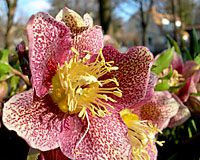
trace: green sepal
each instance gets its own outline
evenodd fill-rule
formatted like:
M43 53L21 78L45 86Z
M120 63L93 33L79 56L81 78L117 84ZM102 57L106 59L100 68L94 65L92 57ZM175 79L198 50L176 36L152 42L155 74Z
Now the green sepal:
M169 49L159 56L158 58L154 63L151 69L151 72L156 73L154 74L159 75L164 69L168 68L173 58L174 54L174 47L170 48L172 49Z
M200 96L200 91L197 92L199 93L193 93L189 95L193 97Z
M159 80L170 80L170 79L173 74L173 68L171 64L170 67L170 72L168 73L169 74L164 77L159 78Z
M155 87L154 91L164 91L168 90L170 86L169 87L168 80L163 80L162 82L157 84Z
M200 64L200 55L199 55L195 57L194 61L198 64Z
M169 90L171 93L175 91L175 90L183 87L186 83L186 81L183 82L183 83L177 86L170 87Z
M30 148L28 153L27 160L38 160L40 153L40 151L32 148Z

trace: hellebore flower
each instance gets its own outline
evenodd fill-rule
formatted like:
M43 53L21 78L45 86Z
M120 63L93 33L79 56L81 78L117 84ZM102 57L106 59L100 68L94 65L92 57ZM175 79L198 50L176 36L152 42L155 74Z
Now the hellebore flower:
M55 19L49 15L41 12L31 17L28 24L27 28L29 47L29 59L32 78L33 89L23 92L12 97L5 105L3 109L3 122L8 129L16 131L31 147L44 151L60 148L62 153L67 157L71 159L128 159L131 152L131 147L127 135L127 128L120 116L119 111L143 100L145 96L150 74L150 69L153 57L150 51L144 47L136 47L130 48L127 52L122 54L111 46L106 46L102 49L103 36L100 27L91 27L91 21L87 14L86 19L80 23L80 17L74 12L66 8L64 8Z
M184 65L183 72L183 77L186 79L186 83L181 89L178 96L179 96L182 101L185 102L187 101L191 93L197 93L198 91L198 83L200 80L200 65L197 64L193 61L186 61Z
M185 114L188 110L186 106L184 106L182 102L179 102L177 96L172 94L167 91L154 92L154 88L157 82L157 77L155 74L151 73L149 82L147 87L146 94L144 99L138 103L132 106L121 111L120 113L122 117L128 128L128 136L132 145L132 153L131 155L134 160L140 159L155 160L157 159L157 149L155 143L156 143L162 146L162 142L156 140L156 134L161 131L167 127L173 127L181 124L188 119L188 115L190 116L190 114Z
M153 126L151 122L146 120L140 120L138 116L130 111L132 110L130 109L125 109L120 112L120 113L122 117L128 128L128 136L130 140L131 146L132 144L132 149L131 158L134 160L152 160L157 159L157 150L155 144L156 143L157 143L162 146L162 143L164 142L160 142L156 140L155 136L158 132L162 133L157 127L156 125Z
M168 83L170 86L171 87L177 88L178 89L174 89L173 92L175 94L180 98L182 102L186 102L188 99L191 93L197 93L197 84L200 78L200 65L197 64L193 61L186 61L184 64L182 58L183 57L179 56L175 51L171 64L173 68L173 73ZM169 74L170 70L171 69L167 68L159 75L159 77L163 77ZM184 81L186 82L184 85ZM157 57L160 56L159 54Z
M190 116L190 112L189 109L182 103L185 103L188 99L191 93L197 93L196 86L200 75L197 67L199 66L193 64L196 62L191 62L187 61L184 65L181 55L180 57L175 51L171 64L173 71L172 75L168 81L168 83L171 88L169 89L171 93L173 98L178 102L180 107L177 113L171 120L169 127L173 127L181 124L187 120ZM164 77L169 74L170 71L170 67L166 69L158 76L160 77Z
M178 103L176 99L167 91L156 91L158 92L154 92L154 94L151 100L143 105L139 108L135 108L133 105L131 108L133 113L137 114L141 119L142 120L147 120L151 121L154 126L156 124L159 129L162 130L167 127L168 127L169 124L171 119L175 116L177 115L179 108L184 108L184 106L183 104ZM182 104L183 106L181 106Z
M176 121L172 121L172 118L176 116L180 107L180 105L172 96L168 91L165 91L161 92L156 92L155 91L153 95L149 94L147 94L152 96L152 98L145 103L139 107L135 105L132 106L127 109L122 110L120 113L122 117L122 118L128 127L128 136L132 145L132 153L131 155L134 160L140 159L155 160L157 159L157 149L155 143L162 146L164 142L160 141L156 141L156 134L158 133L162 133L161 131L170 125L171 126L179 125L182 121L181 120L183 119L176 117Z

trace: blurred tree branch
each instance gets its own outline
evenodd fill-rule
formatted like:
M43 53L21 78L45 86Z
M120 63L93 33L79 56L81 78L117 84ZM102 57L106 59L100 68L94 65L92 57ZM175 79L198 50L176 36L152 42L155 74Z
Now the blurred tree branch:
M139 3L139 9L141 20L142 21L140 21L143 33L142 36L142 45L146 46L144 45L146 45L145 39L146 41L146 37L147 27L149 23L150 16L152 9L153 3L154 5L154 0L150 0L149 3L149 4L146 9L144 6L145 4L145 0L133 0L138 3Z
M100 19L100 23L103 29L105 35L106 34L107 34L111 20L111 12L112 14L111 5L111 1L109 0L99 0L99 11Z
M14 32L14 17L17 5L17 0L6 0L5 3L6 1L7 9L8 9L7 12L7 22L5 36L5 48L8 49L12 49L13 44Z
M27 86L30 87L31 86L28 76L26 76L17 70L13 68L11 68L12 72L16 75L23 79Z

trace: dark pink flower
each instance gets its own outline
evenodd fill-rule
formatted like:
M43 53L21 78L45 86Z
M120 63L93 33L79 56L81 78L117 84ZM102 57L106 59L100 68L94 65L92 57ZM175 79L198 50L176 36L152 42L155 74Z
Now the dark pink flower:
M3 111L3 122L8 129L16 131L31 147L43 151L47 151L59 148L64 155L71 159L124 159L130 156L131 146L127 134L128 130L126 125L121 118L119 112L123 109L135 104L140 101L144 100L150 75L150 69L153 57L150 51L144 47L135 47L131 48L125 53L121 54L111 46L106 46L102 49L103 38L101 28L97 26L92 27L90 18L86 14L84 21L74 12L66 8L61 11L61 17L59 18L60 12L56 19L49 15L41 12L31 17L28 24L27 29L29 45L29 59L32 78L33 89L13 96L5 105ZM69 20L73 22L66 22Z
M186 61L184 65L183 72L183 76L186 80L186 84L181 89L178 95L180 99L184 102L186 102L188 99L191 93L197 93L198 91L198 83L200 80L200 65L199 65L193 61Z
M176 115L170 120L169 127L173 127L181 124L187 120L190 116L190 112L189 109L182 103L185 103L188 99L192 92L193 93L197 93L197 85L200 77L200 73L199 66L193 61L186 61L186 63L183 63L182 57L180 56L175 52L171 64L173 68L173 73L169 81L168 82L169 86L173 88L174 86L174 90L171 90L172 97L181 105L178 106L180 106ZM169 73L170 69L168 68L163 71L164 75L166 75ZM165 72L166 70L166 74Z

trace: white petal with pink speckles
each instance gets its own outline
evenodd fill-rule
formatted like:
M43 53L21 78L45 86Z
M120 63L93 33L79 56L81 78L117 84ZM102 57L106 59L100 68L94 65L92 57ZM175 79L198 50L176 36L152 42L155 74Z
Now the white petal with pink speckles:
M59 133L61 130L61 123L62 122L58 121L58 116L57 116L52 112L48 111L48 106L44 102L34 101L33 98L33 92L34 91L30 90L13 96L7 103L5 103L3 110L3 122L6 127L10 130L15 130L19 136L26 140L26 141L32 148L36 148L40 150L44 151L52 149L59 147L58 139Z

